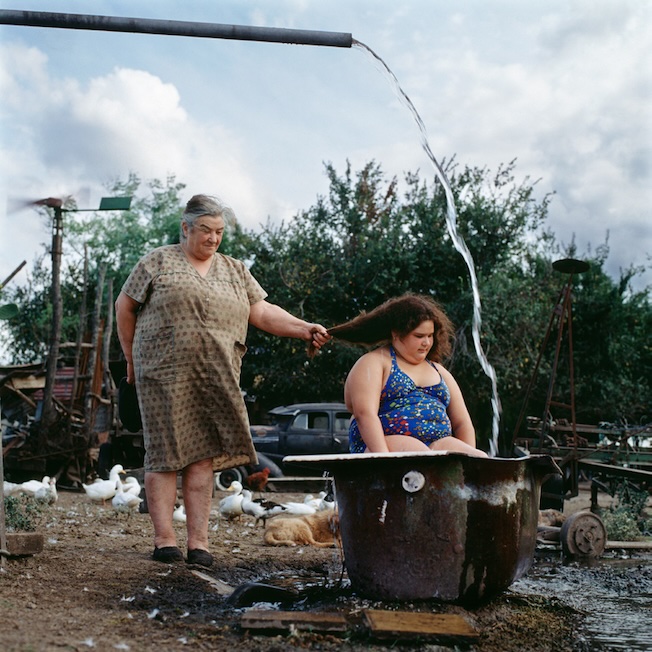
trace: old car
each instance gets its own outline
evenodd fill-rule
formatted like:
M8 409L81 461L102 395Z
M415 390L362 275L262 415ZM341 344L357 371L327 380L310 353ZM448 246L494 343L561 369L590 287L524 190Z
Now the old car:
M242 482L248 474L266 467L270 469L270 478L287 475L300 476L308 476L316 474L314 467L304 467L299 464L286 464L283 460L288 455L304 455L345 453L349 452L348 431L351 414L343 403L303 403L276 407L268 412L270 425L251 425L251 432L254 445L258 454L259 464L255 467L238 467L216 474L216 481L218 488L227 488L235 480Z

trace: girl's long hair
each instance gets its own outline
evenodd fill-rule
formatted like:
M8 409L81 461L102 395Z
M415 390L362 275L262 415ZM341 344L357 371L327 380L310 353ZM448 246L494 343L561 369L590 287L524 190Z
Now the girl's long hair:
M351 320L327 330L333 338L356 344L371 346L391 342L393 333L403 337L419 326L423 321L430 320L434 325L434 344L426 357L439 363L450 355L454 333L453 325L439 304L427 295L408 293L388 300L369 312L364 312Z

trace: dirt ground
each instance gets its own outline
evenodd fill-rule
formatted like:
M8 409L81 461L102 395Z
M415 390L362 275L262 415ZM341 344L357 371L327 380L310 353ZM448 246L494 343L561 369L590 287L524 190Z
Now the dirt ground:
M84 493L60 491L58 502L47 509L37 530L44 535L44 550L36 555L5 560L0 576L0 648L6 652L81 650L222 650L267 652L301 650L343 651L399 649L409 651L475 650L479 652L542 651L577 651L587 649L576 634L583 615L552 598L519 595L509 590L489 603L474 609L425 601L406 604L377 603L357 597L348 586L341 556L336 549L265 546L262 526L254 527L250 517L230 524L216 515L211 519L211 548L217 563L201 577L185 564L164 565L151 560L152 527L147 514L126 515L90 501ZM299 597L279 606L285 610L344 613L352 626L340 634L319 634L302 631L260 632L241 628L241 617L252 605L239 604L221 594L212 578L234 589L252 581L300 586ZM480 634L475 642L374 640L359 624L361 609L370 608L462 615ZM269 494L275 500L303 500L303 494ZM184 525L178 523L179 543L184 544ZM217 492L214 499L215 508L224 493Z

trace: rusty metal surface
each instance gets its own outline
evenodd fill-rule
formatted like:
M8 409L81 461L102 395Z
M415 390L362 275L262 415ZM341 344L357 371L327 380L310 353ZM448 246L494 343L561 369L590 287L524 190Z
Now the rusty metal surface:
M478 602L502 591L527 572L532 562L536 541L541 481L546 476L560 471L550 457L541 455L515 459L479 458L454 453L307 456L329 469L334 477L346 569L353 587L362 594L378 599L403 600L436 598L443 601L469 603Z

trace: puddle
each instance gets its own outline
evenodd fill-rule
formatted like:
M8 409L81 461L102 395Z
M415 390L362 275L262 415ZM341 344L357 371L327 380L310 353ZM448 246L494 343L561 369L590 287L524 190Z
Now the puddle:
M537 559L526 577L514 583L510 588L511 592L527 596L536 595L555 598L584 614L579 632L589 645L590 650L623 650L640 652L652 650L652 560L648 557L630 557L614 553L613 557L606 556L589 564L573 562L565 564L557 559Z

